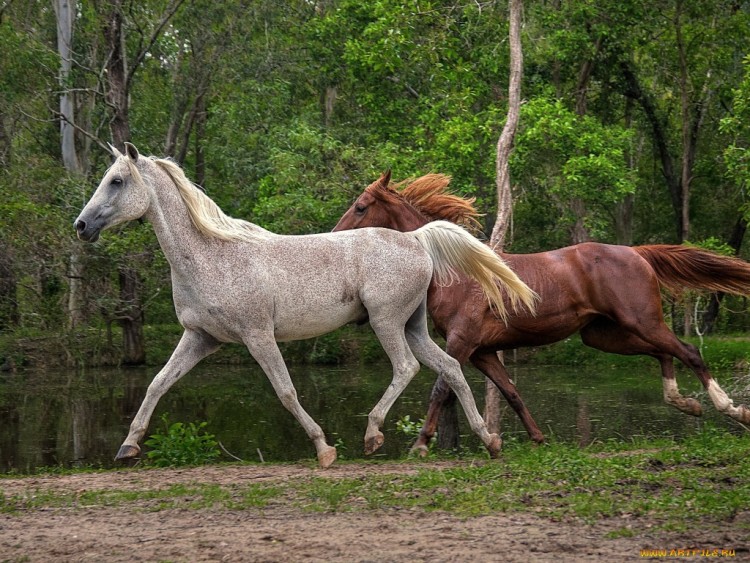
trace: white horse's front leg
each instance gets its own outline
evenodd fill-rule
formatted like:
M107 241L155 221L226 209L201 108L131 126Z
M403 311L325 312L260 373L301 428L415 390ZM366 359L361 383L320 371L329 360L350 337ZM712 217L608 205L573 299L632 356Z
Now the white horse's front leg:
M136 415L131 424L129 433L119 450L115 459L124 460L138 457L140 453L139 443L145 434L154 410L160 398L168 391L170 387L191 369L202 359L217 350L221 344L212 337L204 333L186 329L172 355L167 363L154 378L149 386L145 397Z
M250 334L245 340L246 346L263 370L274 388L277 395L286 409L291 412L313 442L315 446L320 467L327 468L336 460L336 448L328 445L323 432L321 428L304 409L299 402L296 390L290 377L286 366L272 332Z

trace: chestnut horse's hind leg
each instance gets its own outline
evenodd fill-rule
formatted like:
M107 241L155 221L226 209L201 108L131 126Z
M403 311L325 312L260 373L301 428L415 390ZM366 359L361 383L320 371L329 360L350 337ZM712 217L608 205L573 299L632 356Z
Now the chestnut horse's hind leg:
M689 415L698 416L702 416L702 408L699 402L693 398L683 396L679 391L674 372L673 356L663 355L658 357L661 367L662 372L663 394L666 403Z
M423 457L428 454L430 442L437 432L440 413L446 407L454 401L456 397L452 390L443 377L438 377L432 388L428 410L418 438L409 450L413 453Z
M626 355L645 355L652 356L660 362L663 387L663 396L666 403L687 414L694 416L702 416L702 410L699 402L692 398L683 396L679 391L674 373L673 356L665 353L609 319L600 318L580 330L583 343L591 347L605 352Z
M678 339L662 321L651 332L647 331L641 326L634 326L632 330L617 325L613 322L605 319L600 319L581 330L581 334L586 344L605 351L623 354L642 354L654 356L661 361L665 401L682 411L697 416L701 414L700 404L694 399L684 397L679 393L670 356L675 357L694 372L706 389L715 407L721 412L742 423L750 424L750 409L743 405L735 406L731 400L712 377L697 348Z

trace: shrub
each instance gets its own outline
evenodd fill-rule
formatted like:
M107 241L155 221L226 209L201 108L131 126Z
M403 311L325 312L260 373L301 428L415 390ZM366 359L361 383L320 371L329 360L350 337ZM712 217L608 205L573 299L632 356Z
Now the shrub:
M151 449L147 454L147 458L158 467L170 467L190 465L199 465L212 462L219 457L220 451L215 436L204 431L207 422L182 424L181 422L169 423L167 413L161 417L164 429L162 433L153 434L143 443Z

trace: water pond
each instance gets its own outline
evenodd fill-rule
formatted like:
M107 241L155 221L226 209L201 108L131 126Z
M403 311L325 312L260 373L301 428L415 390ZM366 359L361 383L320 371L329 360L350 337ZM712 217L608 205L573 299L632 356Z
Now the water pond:
M113 467L113 457L127 433L128 426L158 368L101 369L8 373L0 374L0 473L33 471L39 467L87 465ZM558 367L511 367L511 371L522 396L546 435L577 443L641 437L684 436L697 432L708 421L720 427L736 428L735 424L716 413L701 396L707 414L701 419L689 417L664 404L656 362L650 370L611 369L601 372ZM163 397L152 420L149 435L162 429L160 417L166 412L172 422L208 421L207 430L214 434L227 451L244 460L287 461L315 458L313 446L291 415L281 405L264 375L256 366L198 366ZM362 444L367 414L390 382L390 369L387 365L334 367L292 366L290 370L303 405L323 428L332 443L339 445L339 455L351 459L363 457ZM408 415L414 421L424 416L434 375L423 369L394 406L383 429L387 440L377 457L398 458L405 456L412 438L396 430L396 421ZM514 413L505 404L502 422L504 439L528 440ZM468 366L465 372L481 408L485 380L479 372ZM699 385L688 374L678 378L686 395L700 392ZM462 417L463 446L480 448Z

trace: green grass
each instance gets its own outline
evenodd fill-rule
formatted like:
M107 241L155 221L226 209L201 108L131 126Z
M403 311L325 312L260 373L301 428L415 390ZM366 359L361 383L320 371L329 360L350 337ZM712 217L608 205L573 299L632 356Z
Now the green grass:
M139 510L192 509L258 510L279 501L305 511L344 512L392 508L432 511L439 510L466 517L502 512L526 512L554 520L577 520L589 523L604 518L618 518L630 523L610 533L614 537L631 535L639 522L664 529L685 531L700 521L703 526L732 522L736 514L750 508L750 438L709 428L696 436L677 443L667 439L626 444L614 442L583 449L559 442L538 448L526 443L508 445L499 461L463 458L463 463L451 468L435 468L428 458L416 474L383 473L343 479L316 476L296 481L230 486L196 483L153 490L125 491L85 491L79 494L66 494L40 489L19 497L0 494L0 511L10 514L43 509L135 505Z

